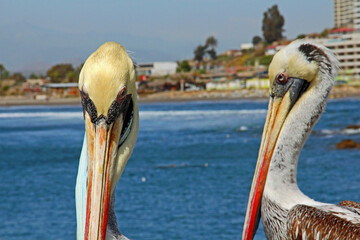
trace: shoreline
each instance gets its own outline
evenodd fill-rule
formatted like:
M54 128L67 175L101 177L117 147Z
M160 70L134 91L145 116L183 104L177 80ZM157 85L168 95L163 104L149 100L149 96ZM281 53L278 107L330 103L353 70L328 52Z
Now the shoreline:
M265 101L269 98L268 89L242 89L240 90L197 91L181 92L173 91L156 93L145 95L138 95L138 102L141 103L181 102L206 101L222 101L245 100L261 100ZM47 100L37 100L27 97L20 96L22 97L0 97L0 107L21 106L59 105L81 105L80 97L70 98L51 98ZM330 94L329 98L332 99L360 98L360 87L350 87L334 87Z

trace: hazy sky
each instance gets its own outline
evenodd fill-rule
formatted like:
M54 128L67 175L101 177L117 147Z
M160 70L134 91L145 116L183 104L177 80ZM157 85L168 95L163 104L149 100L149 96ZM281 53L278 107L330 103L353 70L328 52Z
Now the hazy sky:
M122 43L132 54L133 59L138 62L173 60L178 60L192 57L194 49L198 44L202 44L209 35L214 35L218 40L218 52L239 48L241 43L251 42L253 36L258 35L262 36L261 28L263 12L274 4L278 4L280 11L285 18L284 35L289 38L293 38L302 33L320 32L327 27L333 27L333 0L284 0L280 1L260 0L105 0L14 0L0 0L0 62L12 71L37 70L43 70L56 63L72 62L76 65L83 61L100 45L106 41L116 41Z

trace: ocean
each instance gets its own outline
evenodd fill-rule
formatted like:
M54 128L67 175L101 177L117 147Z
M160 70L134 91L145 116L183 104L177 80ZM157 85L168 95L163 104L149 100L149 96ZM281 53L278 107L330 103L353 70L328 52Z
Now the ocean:
M267 101L235 100L237 101L209 101L166 103L140 103L140 129L137 144L116 189L116 212L120 231L131 239L146 240L179 239L209 240L214 239L241 239L241 235L250 187L255 166L267 109ZM75 195L74 191L79 158L84 134L84 125L81 106L20 106L0 107L0 239L16 240L30 239L43 240L76 238ZM301 190L307 195L317 200L332 203L338 203L343 200L360 201L360 150L337 150L334 145L344 139L360 140L360 131L343 131L347 126L355 124L360 125L360 99L330 100L325 112L306 143L299 160L298 183ZM266 239L263 230L260 225L255 239Z

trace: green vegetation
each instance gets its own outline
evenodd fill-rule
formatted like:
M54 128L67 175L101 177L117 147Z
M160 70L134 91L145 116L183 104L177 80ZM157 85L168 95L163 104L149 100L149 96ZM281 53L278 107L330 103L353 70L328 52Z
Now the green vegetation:
M2 90L4 91L2 92L4 92L8 91L11 87L12 86L6 85L5 85Z
M15 80L17 84L24 82L26 79L21 73L17 72L15 73L14 73L10 76L7 78Z
M199 72L201 74L206 74L206 70L204 69L200 69Z
M9 77L10 74L8 70L4 70L1 74L1 79L5 79Z
M71 71L66 74L66 79L70 82L77 82L79 74L78 73L74 71Z
M0 80L1 80L5 79L9 77L9 71L7 70L6 69L3 64L0 64Z
M201 45L199 45L194 51L194 60L199 61L197 62L202 62L203 59L206 52L204 51L206 51L206 47Z
M329 31L329 29L324 29L320 34L321 37L324 38L328 37Z
M206 46L208 50L207 49L207 54L209 55L211 59L216 59L217 55L215 49L217 45L218 42L217 41L213 36L211 36L207 38L205 46Z
M306 37L306 35L304 34L300 34L295 38L298 39L302 39Z
M50 81L55 83L64 82L76 82L78 79L79 73L79 69L80 67L75 70L73 66L70 64L58 64L54 66L53 66L47 71L47 75L50 79Z
M28 77L31 79L38 79L39 77L34 73L33 73Z
M183 60L183 61L180 62L180 61L177 62L178 66L176 70L176 72L190 72L191 68L191 67L188 61L187 60Z
M6 71L5 67L1 64L0 65L0 81L2 78L2 74L5 69Z
M267 43L271 43L275 41L280 40L283 38L282 32L284 31L283 28L285 22L284 18L280 13L277 5L274 5L265 12L264 13L264 17L262 23L263 36Z
M225 55L219 55L217 58L218 61L223 62L227 62L231 60L233 58L231 56Z
M260 57L259 62L260 66L261 65L269 66L273 58L273 56L269 55L271 56L265 56L267 55Z
M254 46L262 42L262 38L259 36L254 36L252 40L252 43Z

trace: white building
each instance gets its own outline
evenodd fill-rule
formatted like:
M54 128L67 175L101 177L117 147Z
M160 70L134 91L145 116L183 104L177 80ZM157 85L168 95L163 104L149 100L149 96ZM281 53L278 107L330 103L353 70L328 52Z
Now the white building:
M244 80L241 80L237 79L235 80L231 80L216 82L210 82L206 83L206 90L231 90L245 88L245 85Z
M262 79L255 78L251 79L248 79L246 82L246 88L270 88L270 83L269 79Z
M318 39L311 40L324 45L325 46L334 51L339 61L340 69L340 73L347 73L356 76L360 76L360 33L351 33L353 34L347 33L349 34L338 35L334 38Z
M173 74L176 73L177 63L175 62L154 62L152 63L141 63L136 66L136 71L138 75L156 76L160 76Z
M245 43L240 45L240 50L250 50L254 48L254 45L251 43Z
M270 55L274 55L280 50L286 46L287 45L273 45L266 47L265 51L265 55L269 56Z
M351 28L360 29L360 1L358 0L334 0L334 24L336 28L345 27Z

